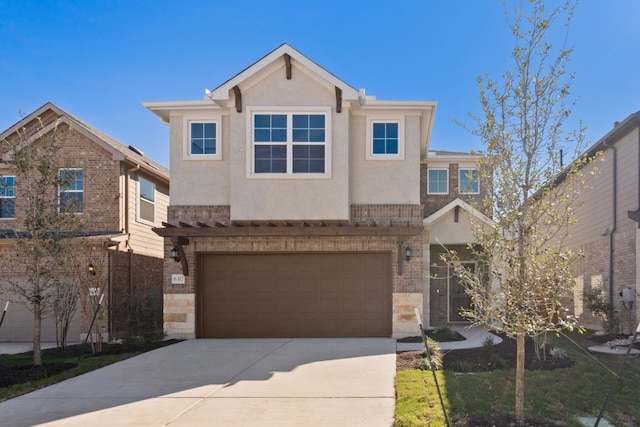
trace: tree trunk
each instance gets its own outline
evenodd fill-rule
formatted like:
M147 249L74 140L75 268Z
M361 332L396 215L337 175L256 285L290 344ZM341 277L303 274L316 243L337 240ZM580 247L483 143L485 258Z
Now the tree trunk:
M525 333L521 331L517 333L517 348L516 369L515 392L515 414L517 425L523 427L525 419L524 414L524 388L525 366Z
M36 367L42 365L41 352L40 344L41 338L41 328L42 316L41 312L40 301L38 300L33 303L34 326L33 345L33 363Z

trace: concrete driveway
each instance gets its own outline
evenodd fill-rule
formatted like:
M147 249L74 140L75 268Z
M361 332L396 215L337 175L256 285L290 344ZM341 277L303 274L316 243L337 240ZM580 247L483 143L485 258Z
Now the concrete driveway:
M389 427L393 424L395 360L396 343L393 339L360 338L356 339L252 339L192 340L161 348L0 404L0 425L7 427L43 425L48 426L322 426L348 426Z

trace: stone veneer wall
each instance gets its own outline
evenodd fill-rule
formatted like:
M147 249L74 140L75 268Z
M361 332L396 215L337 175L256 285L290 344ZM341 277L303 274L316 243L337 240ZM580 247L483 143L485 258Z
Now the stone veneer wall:
M185 284L171 284L171 275L181 273L181 264L167 258L164 267L164 324L166 333L172 337L195 338L194 300L195 296L198 253L224 252L391 252L392 266L393 308L393 336L416 335L418 331L415 320L414 307L422 308L422 302L424 285L423 254L424 233L420 232L414 236L382 235L375 235L376 227L372 226L372 235L364 236L267 236L229 237L202 237L190 238L190 245L183 246L189 267L189 276L185 277ZM365 222L369 220L405 226L422 226L422 207L413 205L352 205L352 221ZM169 210L168 220L172 222L181 221L229 221L229 206L171 206ZM398 269L398 241L403 241L401 250L408 246L412 247L413 255L409 263L402 257L402 275ZM165 249L168 253L173 245L169 239L165 239Z

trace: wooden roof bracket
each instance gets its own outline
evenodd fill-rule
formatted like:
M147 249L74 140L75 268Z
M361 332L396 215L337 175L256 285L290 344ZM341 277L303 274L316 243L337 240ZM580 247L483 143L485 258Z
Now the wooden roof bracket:
M189 268L187 258L183 246L189 245L189 240L184 237L176 237L178 238L172 239L172 241L176 248L178 253L180 264L181 262L182 271L184 276L189 276Z
M239 86L236 85L232 88L235 96L235 100L236 110L239 113L243 112L242 111L242 95Z
M287 80L291 80L292 73L291 64L291 57L290 55L285 53L283 56L284 56L285 63L286 67L286 78Z
M342 109L342 91L339 87L335 86L336 104L336 109L337 113L341 113Z

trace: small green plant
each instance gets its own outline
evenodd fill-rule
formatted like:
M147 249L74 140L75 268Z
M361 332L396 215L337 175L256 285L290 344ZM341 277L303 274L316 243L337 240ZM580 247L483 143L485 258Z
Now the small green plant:
M429 350L433 353L441 349L440 348L439 342L428 336L426 338L426 343Z
M438 370L442 369L442 360L438 353L440 348L438 342L427 336L426 341L428 351L426 351L424 356L421 361L419 367L422 370Z
M562 360L568 358L568 355L566 351L562 348L554 346L550 349L549 353L551 356L553 360Z
M449 328L445 327L440 327L429 333L429 337L430 337L437 341L442 342L458 341L465 338L458 333Z
M487 336L482 342L482 350L487 353L489 353L489 354L494 352L494 348L495 342L492 336Z
M508 369L510 366L509 362L496 353L494 353L490 355L489 360L489 366L493 369Z
M610 334L616 334L619 327L619 320L616 312L613 307L613 304L605 300L605 293L603 288L600 284L584 291L584 299L588 309L592 311L593 315L600 319L603 329Z
M129 347L134 348L145 343L162 340L165 336L162 327L162 300L154 293L146 293L139 290L132 294L130 300L130 315L128 321L129 331L129 335L123 342Z

